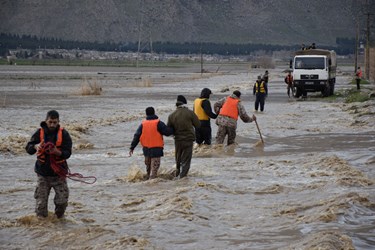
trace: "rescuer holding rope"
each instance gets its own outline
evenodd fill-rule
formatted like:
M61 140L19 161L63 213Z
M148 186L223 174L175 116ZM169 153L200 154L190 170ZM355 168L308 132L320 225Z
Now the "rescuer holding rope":
M37 159L34 170L37 174L38 181L34 196L36 200L36 206L35 211L37 216L43 218L48 216L48 199L51 188L53 188L55 192L54 202L55 206L55 215L59 218L63 218L68 203L69 191L65 175L69 171L67 162L65 161L71 156L72 148L72 141L68 131L67 131L59 125L59 114L56 110L52 110L47 113L46 120L40 123L41 127L32 135L31 140L27 143L26 150L30 155L37 154Z

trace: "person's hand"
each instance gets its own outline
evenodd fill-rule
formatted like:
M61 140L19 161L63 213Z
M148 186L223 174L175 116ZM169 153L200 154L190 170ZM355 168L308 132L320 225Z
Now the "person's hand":
M55 154L53 155L61 156L62 152L56 148L56 146L55 146L50 149L50 154Z
M35 143L34 148L38 151L36 152L41 152L42 151L44 146L44 142L40 142L42 143L36 144Z
M253 113L252 117L253 121L256 121L256 117Z
M131 149L129 151L129 157L131 157L133 153L133 151L135 150Z

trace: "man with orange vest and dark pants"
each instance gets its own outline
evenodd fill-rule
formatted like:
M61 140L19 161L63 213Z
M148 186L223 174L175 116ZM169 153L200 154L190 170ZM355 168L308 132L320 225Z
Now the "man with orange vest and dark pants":
M231 145L231 144L235 143L237 122L239 116L243 122L248 123L256 120L255 114L251 117L248 116L243 105L242 105L240 100L241 92L237 90L232 93L233 94L225 98L223 98L214 104L214 108L215 112L219 114L216 120L216 124L218 125L218 129L216 139L216 144L223 144L226 135L228 135L227 145Z
M38 181L34 196L36 200L36 205L35 212L38 217L48 217L48 199L51 188L53 188L55 192L54 202L55 204L55 215L59 218L63 217L68 204L69 190L67 184L66 178L60 177L55 171L52 164L56 164L58 168L69 169L66 160L71 156L72 148L72 141L68 132L59 125L59 114L56 110L52 110L47 113L46 120L40 124L41 128L36 131L31 138L31 140L27 143L26 150L30 155L37 153L37 160L35 164L35 171L37 174ZM51 145L47 151L45 147L46 144Z
M160 166L160 160L163 155L163 148L164 146L163 135L169 136L173 133L173 129L168 127L161 121L159 119L157 115L155 115L155 111L153 107L147 107L146 110L146 118L138 128L133 138L128 156L132 156L133 152L135 148L140 141L143 148L143 153L145 158L145 162L147 174L147 179L153 179L157 177L157 173Z
M292 94L294 94L293 87L293 77L291 73L292 72L288 72L287 76L284 79L284 81L287 85L287 93L289 98L290 96L290 90L292 90Z
M360 84L362 76L362 71L360 67L358 67L356 73L356 78L357 90L360 90Z
M211 104L209 100L209 98L211 94L212 93L210 89L206 88L205 88L203 89L202 89L200 97L195 100L194 103L193 110L198 117L201 123L201 127L196 129L195 131L196 137L196 143L200 145L203 143L203 144L207 145L211 145L211 144L212 134L211 136L212 131L210 123L210 118L215 119L216 119L217 115L218 114L213 113L211 108Z

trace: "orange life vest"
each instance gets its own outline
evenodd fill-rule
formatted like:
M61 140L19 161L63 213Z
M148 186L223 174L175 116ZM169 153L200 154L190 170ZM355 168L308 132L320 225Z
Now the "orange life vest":
M159 119L155 119L153 120L144 120L142 123L142 133L140 139L141 145L148 148L163 147L164 145L163 137L161 133L157 130L157 126L160 120Z
M238 110L238 104L240 100L229 96L224 103L221 109L219 114L225 116L238 120L239 111Z
M285 83L288 84L288 85L293 83L293 76L291 75L287 75L285 78Z
M64 128L60 127L57 133L57 139L55 145L57 148L57 149L61 150L62 140L63 142L63 137L62 133L63 129ZM37 158L40 162L44 163L46 154L43 149L37 153ZM45 142L45 136L44 129L42 128L39 129L40 133L40 143ZM65 160L58 156L54 156L56 157L56 161L57 163L61 163L65 162Z

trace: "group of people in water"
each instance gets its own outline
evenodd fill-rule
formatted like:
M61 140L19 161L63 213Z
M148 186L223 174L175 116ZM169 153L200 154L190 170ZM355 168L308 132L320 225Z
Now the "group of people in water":
M257 120L255 115L249 116L246 111L241 101L241 92L237 90L215 102L212 109L210 98L212 91L208 88L203 88L199 97L194 100L193 109L189 109L186 98L182 95L177 95L176 108L168 117L167 124L160 120L153 107L146 107L145 112L145 118L141 123L134 134L129 150L129 155L132 156L137 145L141 142L146 168L146 179L152 179L157 177L164 146L164 137L173 135L175 148L176 178L183 178L187 176L190 168L194 143L201 145L212 145L212 137L211 119L216 119L217 130L216 139L216 144L223 144L227 136L227 146L235 143L237 124L239 118L246 124ZM52 187L55 192L55 214L58 219L63 217L68 203L69 191L66 179L69 172L67 161L72 152L72 140L68 131L60 126L59 113L55 110L50 110L47 114L45 120L41 122L40 127L32 136L26 147L26 151L31 155L36 154L37 158L34 168L38 178L37 185L34 196L36 200L35 212L38 217L48 217L48 198ZM255 97L254 111L264 112L265 100L268 94L268 69L263 76L259 76L253 87L253 93Z

